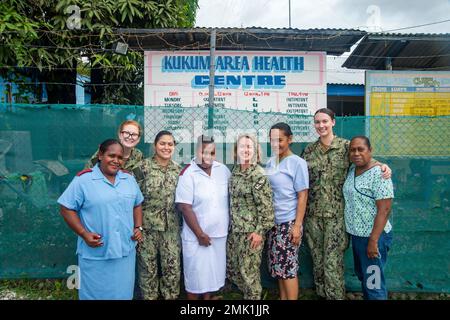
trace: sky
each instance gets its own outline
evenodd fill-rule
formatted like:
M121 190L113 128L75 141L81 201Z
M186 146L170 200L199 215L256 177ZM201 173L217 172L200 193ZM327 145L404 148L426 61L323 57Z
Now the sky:
M409 27L433 23L450 19L450 0L295 0L291 0L291 27L300 29L319 28L343 28L358 29L371 32L383 32L404 33L450 33L450 21L442 23L412 28ZM196 21L196 27L244 27L289 28L289 0L200 0ZM347 53L340 57L328 57L327 61L328 77L328 82L363 83L364 71L347 70L340 67L350 53ZM407 28L402 30L396 29Z

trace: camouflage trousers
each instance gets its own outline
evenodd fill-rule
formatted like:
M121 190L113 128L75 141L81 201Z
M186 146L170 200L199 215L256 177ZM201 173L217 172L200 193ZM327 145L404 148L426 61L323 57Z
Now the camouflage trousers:
M259 248L255 249L250 249L250 241L247 239L248 233L231 232L228 236L227 245L227 278L239 288L243 293L245 300L260 300L262 291L260 270L261 262L261 258L264 246L264 238Z
M161 295L163 299L170 300L177 299L180 292L181 258L180 236L178 232L149 231L144 230L144 241L138 246L137 255L137 284L140 290L141 298L145 300L156 300ZM158 276L158 262L161 269L161 277Z
M345 300L344 260L344 253L349 243L348 237L345 227L345 222L343 216L326 218L314 216L310 216L305 218L305 237L311 252L313 264L313 270L316 293L322 297L331 300Z

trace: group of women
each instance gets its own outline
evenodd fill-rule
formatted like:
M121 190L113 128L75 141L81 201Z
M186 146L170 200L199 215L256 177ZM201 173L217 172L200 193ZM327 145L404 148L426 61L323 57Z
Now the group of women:
M273 124L269 132L272 155L264 169L260 166L261 152L256 138L248 134L238 136L235 146L235 164L232 170L215 160L215 146L213 138L201 135L197 142L195 158L183 170L171 160L175 147L175 139L169 131L160 132L155 138L153 159L144 159L137 147L142 131L137 122L127 121L119 127L119 140L106 140L88 165L93 167L80 172L60 198L61 212L70 227L79 235L77 252L80 270L80 299L132 299L137 255L137 282L144 299L175 299L179 294L180 270L183 263L184 284L188 299L215 299L211 294L224 286L226 277L244 293L244 299L261 299L260 267L266 242L269 272L278 282L280 299L298 299L298 251L304 233L312 253L317 295L330 299L344 299L343 254L348 244L348 232L352 237L356 271L362 283L365 298L386 298L383 270L391 238L388 217L393 196L390 168L371 159L370 141L365 137L356 137L350 142L335 136L332 129L335 123L334 115L329 108L316 111L314 125L319 136L318 141L307 146L301 158L289 148L294 139L290 127L284 123ZM378 266L381 278L381 286L368 285L368 268L374 264ZM178 219L180 212L183 218L181 234ZM162 268L158 277L158 262Z

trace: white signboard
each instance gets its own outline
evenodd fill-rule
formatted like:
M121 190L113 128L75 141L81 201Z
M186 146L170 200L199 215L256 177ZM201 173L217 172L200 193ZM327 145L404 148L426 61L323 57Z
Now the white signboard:
M326 52L248 51L216 51L215 62L214 128L224 131L238 125L223 113L224 109L245 110L254 114L259 114L263 112L281 113L286 115L295 135L303 136L302 141L312 141L311 137L312 123L299 118L298 115L311 115L318 109L326 106ZM176 110L182 107L204 107L209 105L209 70L210 62L209 51L179 51L175 52L159 51L146 51L145 56L145 105L159 108L161 112L153 113L161 116L160 125L157 129L154 124L146 123L146 128L155 131L159 129L175 130L186 129L187 122L192 121L192 116L186 118L183 110ZM262 126L257 122L244 124L250 129ZM151 141L152 137L146 135L146 141ZM154 118L146 115L146 119L155 120Z

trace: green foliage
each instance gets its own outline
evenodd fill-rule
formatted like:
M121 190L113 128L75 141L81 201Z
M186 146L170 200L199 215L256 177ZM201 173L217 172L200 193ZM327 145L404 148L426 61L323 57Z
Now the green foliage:
M17 279L15 280L0 280L0 299L17 300L78 300L78 291L74 289L68 289L66 283L66 279Z
M30 67L34 77L42 82L54 77L55 72L68 83L75 81L61 75L80 66L83 56L90 61L90 67L100 74L100 84L121 83L121 85L105 86L100 96L94 98L96 103L124 103L143 104L143 86L129 85L143 82L143 52L130 50L126 56L121 56L112 52L112 45L118 41L122 40L118 34L113 31L117 28L162 28L193 27L195 20L195 15L199 0L59 0L54 2L41 0L3 0L0 4L0 66L10 66L10 68L0 68L0 74L8 79L10 74L17 74L17 67ZM69 10L72 4L79 7L81 29L69 30L68 21L73 21L75 10Z

